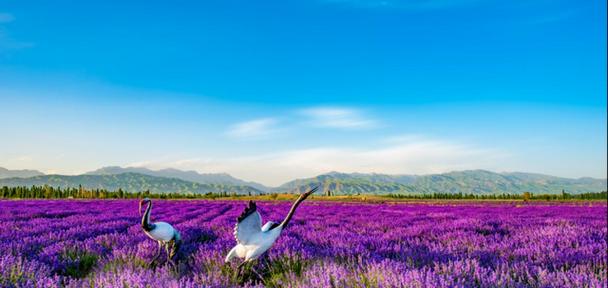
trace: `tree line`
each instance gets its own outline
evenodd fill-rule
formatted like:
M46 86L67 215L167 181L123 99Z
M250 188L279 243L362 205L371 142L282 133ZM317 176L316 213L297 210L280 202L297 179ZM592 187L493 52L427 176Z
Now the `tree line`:
M68 188L54 187L47 185L41 186L20 186L12 187L4 186L0 188L0 198L27 199L25 198L40 199L60 199L64 198L87 199L134 199L146 197L161 199L210 199L245 196L252 196L251 194L245 195L241 195L234 192L223 191L216 193L211 192L203 194L187 193L151 193L150 191L128 192L121 189L114 191L110 191L106 189L91 189L80 186L77 188ZM608 195L607 191L576 194L571 194L564 191L559 194L535 194L528 192L521 194L485 194L481 195L475 194L451 193L411 194L387 194L386 197L397 199L454 199L477 200L522 200L526 201L533 200L555 201L560 200L608 200ZM329 189L324 196L335 196ZM278 196L278 194L271 194L271 196Z
M452 193L413 194L389 194L387 197L399 199L453 199L476 200L522 200L526 201L535 200L556 201L563 200L608 200L608 193L607 191L572 194L563 191L559 194L536 194L528 192L525 192L521 194L510 194L506 193L496 194L474 194Z
M199 194L191 193L151 193L149 190L136 192L128 192L121 189L114 191L110 191L106 189L91 189L85 188L81 185L77 188L68 188L54 187L47 185L42 186L21 186L11 187L3 186L0 190L0 198L13 198L22 199L26 198L39 199L60 199L64 198L91 199L134 199L146 197L161 199L213 199L223 197L232 197L238 195L234 192L224 192Z

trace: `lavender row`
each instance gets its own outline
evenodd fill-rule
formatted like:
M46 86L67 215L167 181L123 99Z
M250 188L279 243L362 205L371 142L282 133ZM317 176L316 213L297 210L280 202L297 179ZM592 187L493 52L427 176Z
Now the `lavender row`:
M257 265L268 286L291 287L606 287L607 229L606 204L520 205L503 204L487 206L470 203L447 205L415 204L366 204L315 202L305 202L297 212L293 221L266 256ZM151 220L170 222L184 237L176 270L167 265L148 266L156 251L156 243L145 236L141 229L136 200L99 201L51 200L46 201L0 201L0 286L21 287L206 287L261 286L253 277L235 278L236 263L226 266L222 260L235 243L232 233L236 217L241 213L246 203L235 201L156 201ZM258 207L265 220L280 220L289 208L290 202L261 202Z

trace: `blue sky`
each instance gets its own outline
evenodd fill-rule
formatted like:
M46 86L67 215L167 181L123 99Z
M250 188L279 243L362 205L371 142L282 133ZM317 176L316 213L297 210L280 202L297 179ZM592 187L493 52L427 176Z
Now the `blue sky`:
M499 171L525 171L572 177L606 177L606 1L385 0L237 1L47 1L7 1L0 3L0 133L0 166L12 169L34 168L49 173L79 174L106 165L189 168L201 172L227 172L241 178L276 185L293 178L307 177L328 171L424 174L478 168Z

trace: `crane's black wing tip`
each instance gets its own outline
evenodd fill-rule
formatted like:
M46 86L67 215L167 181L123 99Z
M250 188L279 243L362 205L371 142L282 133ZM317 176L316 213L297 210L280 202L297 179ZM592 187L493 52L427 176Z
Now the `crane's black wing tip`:
M249 201L248 205L242 213L237 219L237 223L238 221L239 223L253 213L257 211L256 203L252 201Z

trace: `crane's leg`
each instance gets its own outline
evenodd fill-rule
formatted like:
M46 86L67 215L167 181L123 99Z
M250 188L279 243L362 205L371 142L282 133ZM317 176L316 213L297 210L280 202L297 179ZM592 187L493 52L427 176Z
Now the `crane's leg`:
M167 259L172 268L177 272L177 268L176 264L173 259L176 256L177 252L178 247L179 249L178 243L175 242L177 241L171 240L167 245L168 249L167 254Z
M169 244L170 243L166 242L165 241L164 246L166 254L166 258L164 263L168 262L170 260L169 257L170 254L169 249Z
M175 240L171 240L170 243L170 249L169 258L171 259L176 258L177 255L181 246L181 240L177 239Z
M155 256L153 258L149 263L148 265L150 266L157 260L161 253L162 248L162 244L159 240L158 243L158 247L157 252Z
M243 269L243 267L248 261L246 260L244 261L240 264L238 265L237 270L237 278L240 277L241 273Z
M267 285L266 284L264 279L259 272L257 272L257 271L254 266L255 266L254 264L251 268L252 272L256 275L263 285Z

